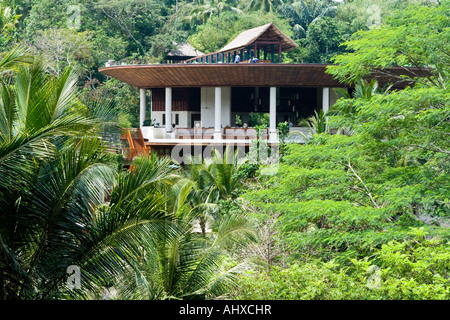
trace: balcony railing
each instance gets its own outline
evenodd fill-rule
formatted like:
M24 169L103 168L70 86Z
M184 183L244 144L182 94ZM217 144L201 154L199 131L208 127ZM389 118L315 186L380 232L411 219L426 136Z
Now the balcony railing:
M255 139L259 137L263 139L268 139L268 129L263 129L259 132L254 128L237 128L225 127L223 130L222 139L227 140L251 140ZM175 139L214 139L214 128L176 128L175 135Z
M190 64L207 63L205 64L224 63L237 63L236 58L239 54L239 63L253 63L255 57L259 63L282 63L281 47L281 43L272 41L258 41L244 48L237 50L233 50L225 52L215 52L192 58L184 61L184 63Z

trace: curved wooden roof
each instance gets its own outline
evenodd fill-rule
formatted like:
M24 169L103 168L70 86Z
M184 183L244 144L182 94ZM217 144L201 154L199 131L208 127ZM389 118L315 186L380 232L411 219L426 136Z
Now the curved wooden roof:
M239 64L223 64L168 64L115 66L100 68L99 71L109 76L116 78L133 86L140 88L186 87L234 86L294 86L317 87L336 87L343 86L338 81L333 79L331 75L325 73L325 69L327 65L317 64L251 64L247 63Z
M232 86L265 87L273 86L280 87L291 87L295 86L308 87L347 87L325 72L328 64L281 64L249 63L231 64L219 63L217 64L165 64L143 65L131 65L115 66L100 68L99 71L107 75L139 88L190 87ZM382 86L389 82L398 82L398 79L391 79L379 76L374 76ZM390 68L391 72L398 74L406 74L405 68ZM403 88L406 84L397 83L393 88Z

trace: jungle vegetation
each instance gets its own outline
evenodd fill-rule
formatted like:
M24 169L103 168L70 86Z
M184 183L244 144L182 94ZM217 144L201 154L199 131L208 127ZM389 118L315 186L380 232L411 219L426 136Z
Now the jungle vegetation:
M78 1L80 27L69 28L67 18L78 19L68 8L70 1L21 0L1 1L0 30L0 288L0 299L421 299L450 299L450 138L449 77L450 1L371 1L371 11L363 0L337 2L329 0L271 1ZM161 62L174 43L187 40L199 50L216 50L242 30L273 21L301 46L283 57L286 62L334 62L327 72L356 88L351 95L344 92L336 105L326 115L327 119L305 144L286 144L275 174L264 174L267 165L256 165L241 161L231 151L208 160L192 159L183 167L167 157L136 158L129 169L123 170L118 157L108 152L103 136L105 123L121 128L137 124L138 95L135 89L100 74L97 69L110 59L127 62ZM397 79L409 83L405 90L382 88L365 77L372 72L393 66L427 68L429 76ZM70 272L79 269L80 282L69 288Z

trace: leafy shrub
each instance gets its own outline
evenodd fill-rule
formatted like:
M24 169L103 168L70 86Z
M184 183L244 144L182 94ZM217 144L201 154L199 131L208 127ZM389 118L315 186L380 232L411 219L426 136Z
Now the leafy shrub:
M382 246L374 259L352 259L353 265L349 267L343 267L333 261L325 263L321 261L312 260L302 264L296 263L287 268L275 267L268 272L252 272L241 278L240 290L237 294L238 299L271 299L298 300L309 299L331 300L356 299L360 300L371 299L379 300L390 299L398 300L403 299L429 299L433 300L450 298L450 282L448 276L450 269L450 252L445 241L434 239L419 239L417 237L412 240L403 242L390 242Z

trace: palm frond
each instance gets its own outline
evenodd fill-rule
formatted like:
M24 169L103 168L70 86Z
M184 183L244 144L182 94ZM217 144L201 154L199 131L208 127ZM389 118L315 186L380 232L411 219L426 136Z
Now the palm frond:
M0 75L13 71L16 71L18 68L31 63L34 59L29 55L24 47L17 46L8 52L6 54L0 61Z

